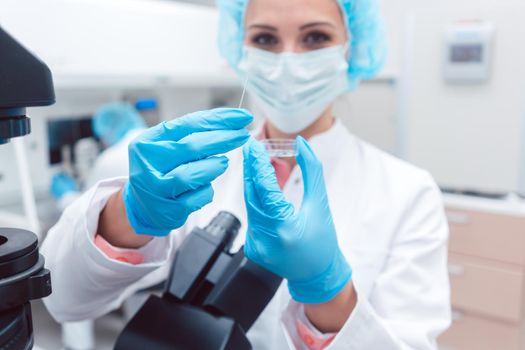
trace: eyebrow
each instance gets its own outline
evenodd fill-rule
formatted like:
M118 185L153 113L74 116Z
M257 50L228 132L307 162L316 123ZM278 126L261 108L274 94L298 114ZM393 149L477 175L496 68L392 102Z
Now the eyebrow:
M264 29L270 31L278 31L277 28L269 25L259 24L253 24L248 27L248 29Z
M316 26L329 26L334 28L337 27L333 24L329 22L314 22L303 25L298 29L303 30Z

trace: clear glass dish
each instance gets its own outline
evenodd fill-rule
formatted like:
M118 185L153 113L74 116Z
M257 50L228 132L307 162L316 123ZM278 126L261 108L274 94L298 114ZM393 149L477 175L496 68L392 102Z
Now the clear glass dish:
M296 140L284 139L267 139L261 141L265 147L270 157L277 158L296 157L297 153L297 144Z

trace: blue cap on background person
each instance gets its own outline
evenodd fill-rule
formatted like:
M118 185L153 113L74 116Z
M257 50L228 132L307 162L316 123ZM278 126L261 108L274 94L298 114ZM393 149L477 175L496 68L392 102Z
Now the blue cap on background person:
M361 80L371 78L377 74L384 64L386 57L386 43L384 27L380 18L379 3L375 0L334 0L338 3L342 11L350 42L350 53L348 63L349 89L355 89ZM216 0L220 12L219 33L219 49L222 55L236 71L242 55L242 50L244 39L244 17L249 0Z
M120 103L111 103L103 106L94 114L92 122L93 133L107 145L110 146L115 144L124 138L129 131L140 128L145 128L146 124L144 120L137 110L131 105L131 104L119 102Z

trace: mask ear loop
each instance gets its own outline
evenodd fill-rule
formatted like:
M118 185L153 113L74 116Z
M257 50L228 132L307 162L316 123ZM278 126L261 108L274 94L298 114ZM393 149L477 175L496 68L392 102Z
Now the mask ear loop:
M242 109L241 108L243 104L244 99L246 91L246 87L248 82L248 76L247 74L243 84L243 89L242 93L238 107L238 109Z
M345 44L343 46L343 51L346 59L349 59L350 53L350 42L348 39Z

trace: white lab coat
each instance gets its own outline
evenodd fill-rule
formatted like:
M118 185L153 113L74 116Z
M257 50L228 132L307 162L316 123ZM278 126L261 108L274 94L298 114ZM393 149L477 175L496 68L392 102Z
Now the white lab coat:
M449 283L446 267L448 231L440 192L429 174L389 155L355 137L338 120L330 130L311 139L310 144L323 164L329 200L341 249L353 269L353 282L358 295L357 306L328 349L435 349L437 336L448 327L450 320ZM214 183L215 194L214 202L190 216L185 226L167 237L156 238L139 250L146 256L146 262L136 266L109 259L93 243L100 213L109 197L124 185L126 178L117 178L101 182L69 207L50 232L41 249L52 274L53 294L44 301L52 314L59 322L95 318L118 307L125 298L139 289L155 284L166 278L172 257L186 234L195 226L203 227L221 210L230 211L240 219L243 227L232 249L239 249L245 240L246 214L243 197L242 152L237 150L230 153L230 166L226 173ZM304 312L302 306L291 300L284 282L248 335L255 349L305 348L297 334L294 320ZM295 166L284 189L285 196L298 207L302 198L302 180L299 168Z

